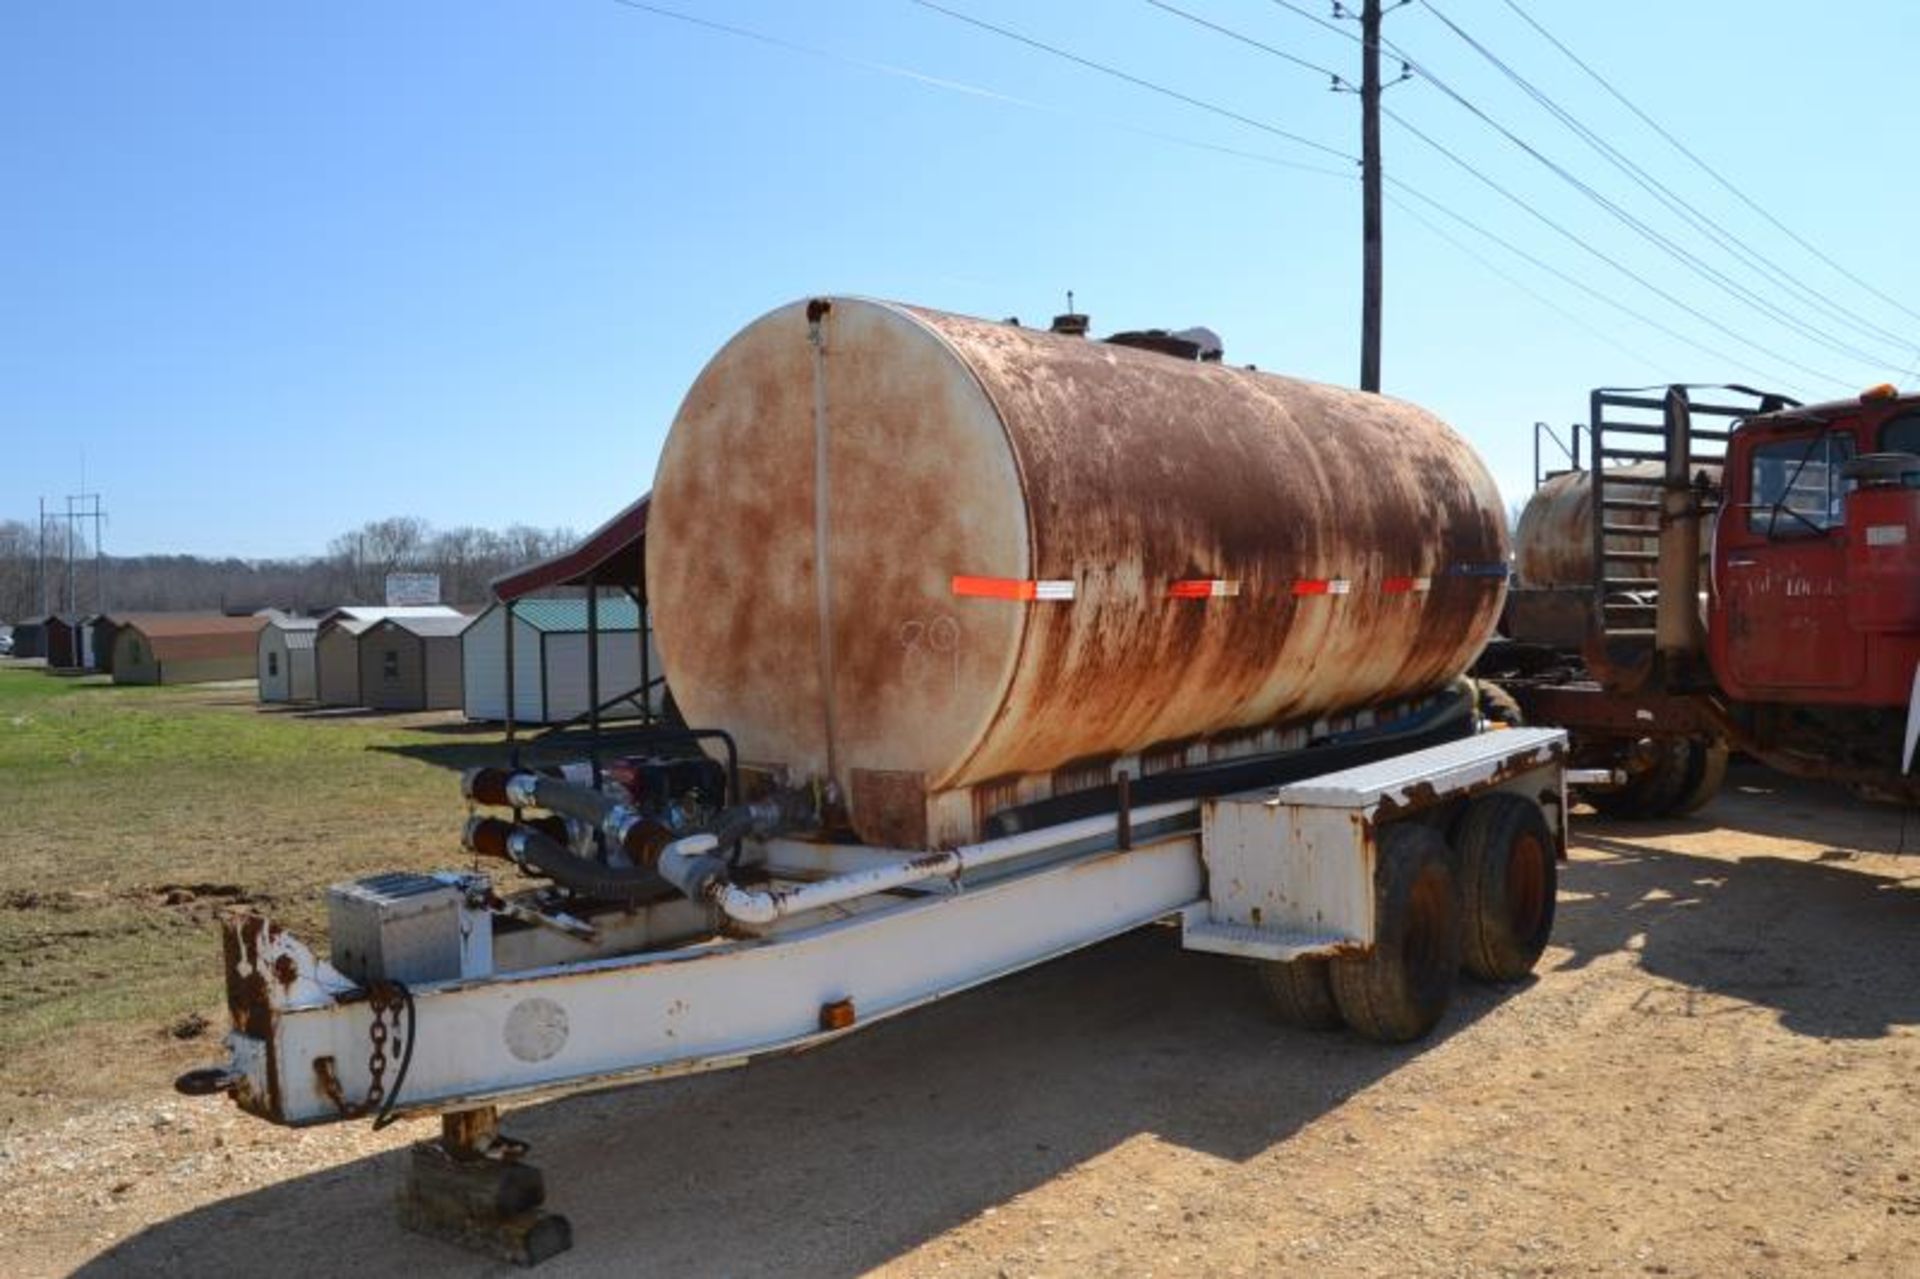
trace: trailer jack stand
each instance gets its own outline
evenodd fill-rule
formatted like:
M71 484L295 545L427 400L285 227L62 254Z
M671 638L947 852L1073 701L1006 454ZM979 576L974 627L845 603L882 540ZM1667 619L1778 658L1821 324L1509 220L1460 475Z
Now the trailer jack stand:
M571 1227L566 1217L544 1211L544 1179L539 1170L523 1162L526 1144L499 1135L497 1108L489 1106L443 1114L441 1137L412 1145L405 1181L398 1197L398 1217L404 1228L529 1267L571 1248Z

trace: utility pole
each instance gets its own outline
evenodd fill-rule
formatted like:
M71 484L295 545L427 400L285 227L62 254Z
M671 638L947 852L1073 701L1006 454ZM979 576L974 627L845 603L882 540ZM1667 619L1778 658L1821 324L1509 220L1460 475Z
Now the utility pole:
M1362 122L1363 244L1362 323L1360 386L1363 391L1378 392L1380 388L1383 273L1382 242L1382 186L1379 112L1381 95L1379 42L1382 17L1382 0L1364 0L1361 16L1362 46L1362 79L1360 91Z

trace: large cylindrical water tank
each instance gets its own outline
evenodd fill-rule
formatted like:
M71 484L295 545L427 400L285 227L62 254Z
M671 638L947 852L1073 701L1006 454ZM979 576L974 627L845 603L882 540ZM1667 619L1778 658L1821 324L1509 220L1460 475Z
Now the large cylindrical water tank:
M1539 486L1523 510L1514 534L1515 581L1518 586L1533 588L1593 588L1594 524L1591 473L1582 469L1553 476ZM1659 462L1637 462L1607 470L1609 497L1640 503L1657 503L1665 468ZM1608 525L1646 529L1645 535L1619 533L1610 538L1611 549L1641 553L1658 550L1658 511L1644 506L1609 509ZM1608 577L1639 577L1651 573L1644 561L1609 561Z
M1499 616L1508 567L1501 499L1486 468L1462 439L1426 410L1385 397L890 303L824 297L783 307L748 325L713 358L685 397L659 463L649 515L646 573L659 646L687 721L732 730L744 761L837 789L863 838L901 828L878 814L953 791L1179 743L1202 743L1436 690L1470 665Z

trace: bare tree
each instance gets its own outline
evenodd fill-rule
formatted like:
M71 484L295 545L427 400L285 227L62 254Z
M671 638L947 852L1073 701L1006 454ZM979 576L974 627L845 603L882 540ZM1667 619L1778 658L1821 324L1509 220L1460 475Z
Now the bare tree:
M516 526L502 532L467 525L439 532L417 517L397 516L375 521L331 539L324 557L272 560L214 559L164 555L108 557L105 562L110 604L115 611L253 610L270 606L308 613L339 604L382 602L388 572L426 571L440 574L444 601L474 604L487 600L490 580L506 571L556 553L577 540L570 530ZM38 535L26 522L0 520L0 619L16 620L40 611ZM49 572L56 584L64 587L64 529L50 525ZM93 606L93 561L85 561L78 603L83 612ZM64 590L48 594L52 604L64 603Z

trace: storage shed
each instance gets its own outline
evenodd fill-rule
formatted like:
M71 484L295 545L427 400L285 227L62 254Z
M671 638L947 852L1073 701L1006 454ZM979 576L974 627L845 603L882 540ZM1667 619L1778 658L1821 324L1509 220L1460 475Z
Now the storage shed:
M259 700L264 703L305 702L316 700L317 678L316 642L319 619L275 616L259 633L257 651L257 672L259 683Z
M472 620L457 614L451 617L391 617L372 623L358 638L360 704L379 710L415 710L459 708L463 694L461 634Z
M55 614L46 618L43 625L44 655L49 669L72 671L83 667L80 622L76 617Z
M359 640L361 634L375 624L374 620L361 620L346 616L334 615L322 621L316 632L316 700L325 706L358 706L362 704L360 689Z
M177 684L254 678L256 668L257 634L269 619L258 616L235 617L201 613L124 614L114 619L121 625L114 639L112 670L115 684Z
M84 659L88 669L111 672L114 642L121 625L120 621L111 615L99 614L83 620L83 635Z
M588 601L581 598L528 599L493 605L475 619L463 635L466 716L477 721L506 719L506 631L510 606L514 631L514 720L524 723L559 723L585 715L589 708ZM643 677L641 611L629 597L615 597L598 600L599 683L602 703L636 693L640 685L660 672L659 658L649 639ZM637 695L603 710L608 718L637 717L641 708ZM649 700L656 715L661 710L662 690L656 685Z
M15 624L13 632L13 648L11 656L18 658L44 658L46 654L46 628L51 615L39 615L21 620Z

